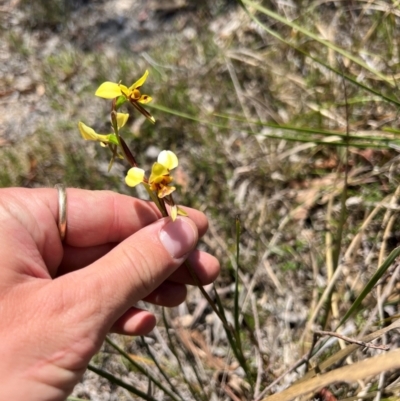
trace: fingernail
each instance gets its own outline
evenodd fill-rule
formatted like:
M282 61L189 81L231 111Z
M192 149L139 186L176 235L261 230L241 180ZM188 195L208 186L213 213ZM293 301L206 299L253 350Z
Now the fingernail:
M166 249L173 258L178 259L185 255L193 249L198 238L197 231L193 223L187 218L183 217L178 217L175 221L169 220L160 231L160 239Z

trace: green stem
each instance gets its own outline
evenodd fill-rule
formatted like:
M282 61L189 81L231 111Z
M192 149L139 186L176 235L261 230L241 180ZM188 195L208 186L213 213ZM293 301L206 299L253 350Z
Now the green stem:
M130 357L131 356L127 353L109 338L107 336L106 338L106 342L116 350L119 354L125 358L138 370L150 380L174 401L178 401L178 400L172 392L168 389L156 378L147 370L149 369L144 368Z
M147 183L143 183L143 185L148 193L150 198L155 204L160 211L163 217L168 217L169 215L165 205L165 203L162 198L158 198L158 196L152 191Z
M162 311L162 316L165 328L166 328L166 332L169 343L169 346L170 350L175 357L180 370L182 374L182 377L188 387L188 388L192 395L194 400L199 401L198 395L202 398L203 398L201 392L199 395L198 393L192 384L187 377L186 372L178 354L178 351L176 350L174 342L173 342L169 328L170 328L165 312L165 308L163 306Z
M123 145L122 146L121 138L119 134L119 132L116 115L116 111L113 109L111 112L111 120L114 132L116 136L118 143L119 148L120 148L125 160L128 160L129 162L129 158L125 151L125 149Z
M227 321L220 313L214 302L212 300L208 294L204 289L199 281L197 276L193 269L188 260L186 260L183 264L187 269L196 286L197 286L202 294L206 299L223 324L226 330L232 331L231 327Z
M165 371L159 362L158 359L153 353L151 349L145 340L143 336L141 336L142 344L146 349L147 352L158 369L160 373L164 378L169 385L171 389L173 389L178 396L180 397L181 401L184 401L184 397L180 394L178 387L171 382L171 379Z
M108 380L112 383L117 385L125 389L138 396L147 401L157 401L157 400L143 392L139 390L127 383L118 378L113 375L90 364L88 366L88 370L92 371L98 375Z

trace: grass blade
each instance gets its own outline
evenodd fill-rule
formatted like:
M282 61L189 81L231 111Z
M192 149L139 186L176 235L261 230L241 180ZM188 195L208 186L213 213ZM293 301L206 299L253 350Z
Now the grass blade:
M276 32L272 30L267 27L258 19L248 11L244 5L243 6L250 18L258 24L261 28L267 32L272 36L294 49L308 58L323 66L338 75L342 74L337 70L317 57L312 56L300 48L299 48L292 43L288 41L281 36ZM365 85L358 81L354 78L343 73L344 78L355 85L367 91L376 95L385 100L398 106L400 106L400 101L390 96L385 95L372 88Z
M240 332L233 329L231 325L228 324L223 326L227 336L228 341L235 356L245 373L249 383L253 387L254 385L254 381L250 370L246 361L246 359L243 353L240 337ZM214 284L214 291L217 305L219 309L220 313L226 321L225 310L221 300L217 291Z
M217 117L239 121L246 123L256 124L265 127L276 128L277 130L297 132L307 134L302 136L295 134L291 135L287 134L271 134L263 133L264 136L273 139L285 140L295 142L308 143L312 143L316 145L328 145L340 147L350 146L362 149L370 148L381 149L389 149L400 132L393 129L387 129L384 131L389 133L386 137L383 133L379 136L373 136L351 135L348 136L344 133L324 130L316 128L297 127L292 125L266 123L258 121L252 121L244 120L243 118L225 114L214 114L209 117ZM209 120L199 119L191 115L177 111L161 105L152 106L163 112L181 117L189 120L196 121L201 124L229 131L232 127L213 122ZM255 133L245 129L243 131L250 135ZM316 138L315 135L322 135L327 138Z
M147 401L157 401L156 399L141 391L129 384L109 373L90 364L88 366L88 370L92 371L98 375L108 380L112 383L123 388L136 395Z
M159 371L169 385L175 392L180 398L183 401L184 401L184 397L180 394L178 389L174 386L170 379L168 375L164 370L151 350L151 349L145 340L143 336L141 337L143 346L146 348L147 352Z
M255 9L279 22L280 22L305 35L332 50L333 50L344 57L354 62L354 63L367 70L387 83L394 88L394 85L387 77L371 67L362 60L336 45L324 39L322 39L313 33L307 30L300 25L299 25L260 5L252 1L248 0L243 0L243 3L254 8Z
M182 363L180 359L174 343L169 330L170 326L167 319L164 308L162 308L162 314L163 322L165 327L169 345L170 349L170 350L175 357L182 375L182 377L190 392L191 393L194 400L199 401L199 395L198 393L193 386L191 382L187 379ZM203 401L205 401L202 397L202 393L200 396Z
M118 346L118 345L108 338L106 338L106 342L111 346L124 358L133 366L139 371L143 374L160 389L172 399L175 401L179 401L178 400L172 392L168 389L156 378L151 374L150 374L149 370L144 368L130 357L131 356Z
M343 324L347 321L347 320L355 311L360 305L365 298L371 291L376 284L383 275L392 264L396 258L400 255L400 247L397 247L392 251L382 265L378 269L366 285L352 305L341 320L335 330L335 331Z

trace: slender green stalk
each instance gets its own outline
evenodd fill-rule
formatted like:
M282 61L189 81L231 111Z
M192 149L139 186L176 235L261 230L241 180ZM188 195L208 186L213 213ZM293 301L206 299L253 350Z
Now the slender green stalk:
M224 315L220 313L220 312L213 301L208 294L204 289L199 281L197 276L193 269L188 260L184 261L184 265L187 269L193 280L195 284L199 289L202 294L205 298L222 323L227 330L232 330Z
M143 184L150 198L155 204L160 211L163 217L167 217L169 216L164 201L157 196L150 188L148 184L144 183Z
M122 144L121 139L119 132L118 123L117 125L116 111L112 110L111 115L111 120L113 129L118 142L118 145L126 161L127 159L128 163L130 160L125 148Z
M183 401L185 401L184 397L180 394L179 389L174 386L170 379L170 377L166 374L164 370L151 350L151 349L145 340L143 336L141 337L143 346L146 348L148 354L156 366L161 375L163 376L166 381L169 385L180 398Z
M346 322L349 317L353 314L360 305L365 298L371 291L376 284L383 275L393 263L400 254L400 247L397 247L391 252L369 281L343 317L335 329L335 331Z
M190 366L193 371L195 376L200 390L199 389L200 397L201 397L203 401L208 401L210 397L209 394L205 394L204 381L201 377L198 367L198 363L196 363L196 357L195 357L192 352L191 358L192 357L194 362L190 363ZM178 341L177 344L187 356L187 352L184 348L181 341Z
M236 332L231 325L230 326L228 322L228 327L224 326L225 332L227 336L228 341L235 356L245 373L249 383L253 389L254 381L247 363L241 345L241 341L237 338L240 336L240 332ZM226 321L226 319L224 307L214 285L214 291L217 304L219 308L221 314Z
M162 316L168 339L171 352L174 355L177 362L180 370L182 374L183 379L188 387L189 390L196 401L199 401L198 394L193 387L191 382L188 380L186 376L180 359L169 331L169 327L170 327L166 317L164 308L162 308ZM203 400L201 401L207 401L205 400L201 399Z
M88 370L92 371L98 375L108 380L112 383L118 386L123 388L147 401L157 401L156 399L141 391L129 384L109 373L90 364L88 366Z
M348 135L339 132L323 130L316 128L305 128L282 124L282 125L257 121L248 121L239 117L226 114L220 114L218 113L211 116L240 121L266 127L274 128L278 130L298 132L308 134L308 136L291 135L285 134L280 135L263 133L262 135L268 138L304 143L313 143L317 145L327 145L341 147L351 146L362 149L372 148L381 149L386 149L390 148L390 144L397 138L393 136L374 136ZM176 115L183 118L196 121L201 124L225 130L232 128L223 124L214 123L209 120L202 120L188 114L176 111L160 105L154 106L152 107L169 114ZM328 137L337 137L334 142L328 139L322 139L314 136L321 135ZM400 133L395 130L387 128L383 130L397 135ZM250 135L255 135L251 131L244 129L243 131Z
M277 124L264 122L257 120L248 120L231 114L215 113L214 112L213 116L218 117L225 119L239 121L244 123L248 123L257 125L265 127L275 128L281 130L288 131L292 131L304 133L312 135L335 136L339 137L343 139L350 139L355 141L360 140L391 140L396 139L396 136L391 136L383 134L377 136L351 135L348 129L345 133L334 131L330 131L322 129L315 127L309 128L303 127L299 127L294 125L286 124ZM400 131L389 127L385 128L384 126L381 131L392 133L396 135L400 135ZM346 104L341 105L346 107Z
M217 292L214 287L214 292L216 297L218 308L198 281L198 279L193 269L188 261L185 261L184 265L186 266L197 286L212 308L222 323L226 333L227 337L235 356L244 370L249 379L249 383L253 386L253 379L252 377L244 356L241 344L240 335L240 331L233 328L228 322L224 313L224 308Z
M110 346L111 346L132 365L140 372L145 375L160 389L166 394L171 397L174 401L178 401L178 400L173 393L166 388L161 382L150 373L149 370L144 368L130 357L131 356L127 353L109 338L107 336L106 341Z

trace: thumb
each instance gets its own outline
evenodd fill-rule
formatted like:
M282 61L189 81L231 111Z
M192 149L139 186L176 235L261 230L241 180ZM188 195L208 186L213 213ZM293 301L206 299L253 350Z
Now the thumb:
M95 317L104 330L108 330L120 316L137 302L152 292L176 270L183 262L196 245L198 238L197 226L188 218L179 216L174 222L169 218L163 218L137 232L122 242L106 255L89 266L73 273L81 277L73 277L74 282L82 283L83 287L79 293L81 300L74 299L75 304L79 304L80 314L83 319L90 317L91 322Z

